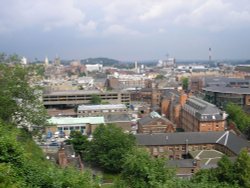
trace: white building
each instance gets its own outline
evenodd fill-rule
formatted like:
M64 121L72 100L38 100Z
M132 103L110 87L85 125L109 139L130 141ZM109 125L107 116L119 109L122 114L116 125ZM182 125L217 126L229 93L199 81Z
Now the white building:
M79 118L80 117L97 116L103 116L105 114L114 114L125 113L127 112L127 108L126 105L122 104L108 104L106 105L82 105L78 106L77 113Z
M101 64L87 64L85 65L88 72L99 71L97 72L102 72L103 68L103 65Z

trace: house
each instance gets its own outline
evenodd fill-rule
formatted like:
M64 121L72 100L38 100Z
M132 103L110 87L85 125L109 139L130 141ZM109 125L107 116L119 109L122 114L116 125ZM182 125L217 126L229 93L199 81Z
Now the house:
M144 117L139 120L138 121L138 133L161 133L174 132L175 130L175 128L172 122L171 122L167 119L159 115L157 112L153 111L148 115Z

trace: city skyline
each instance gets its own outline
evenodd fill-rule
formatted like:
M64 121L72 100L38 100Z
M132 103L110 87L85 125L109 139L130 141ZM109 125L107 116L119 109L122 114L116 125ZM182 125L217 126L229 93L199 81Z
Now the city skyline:
M109 0L100 1L96 0L91 1L69 0L54 1L44 0L35 1L29 0L24 1L16 0L6 1L1 3L0 22L0 51L7 53L16 53L29 59L44 59L47 55L51 60L57 55L64 59L83 59L91 57L106 57L126 61L163 59L167 56L179 59L198 59L209 60L209 48L212 48L212 59L250 59L250 39L249 35L250 31L250 2L246 0L232 1L234 0L202 0L204 1L192 0L188 1L180 0L173 1L167 0L146 1L140 0L115 1Z

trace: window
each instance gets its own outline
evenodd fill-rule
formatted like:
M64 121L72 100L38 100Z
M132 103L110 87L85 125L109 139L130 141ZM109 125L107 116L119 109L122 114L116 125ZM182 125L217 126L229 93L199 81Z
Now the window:
M69 130L69 127L64 127L64 130Z
M159 152L162 152L160 153L164 152L164 148L163 147L159 147Z
M185 151L186 150L186 146L182 146L182 151Z
M158 152L158 151L157 147L154 147L153 150L154 153Z

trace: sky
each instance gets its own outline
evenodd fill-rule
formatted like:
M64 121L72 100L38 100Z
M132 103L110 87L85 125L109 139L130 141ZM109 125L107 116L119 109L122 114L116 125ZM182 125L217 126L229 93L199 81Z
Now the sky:
M29 59L44 59L46 55L51 61L56 56L66 59L82 59L92 57L105 57L112 58L123 61L134 61L158 59L164 59L168 57L174 57L177 59L200 59L207 60L209 55L208 49L212 48L212 59L250 59L250 0L214 0L7 0L0 0L0 52L4 52L8 54L16 53Z

